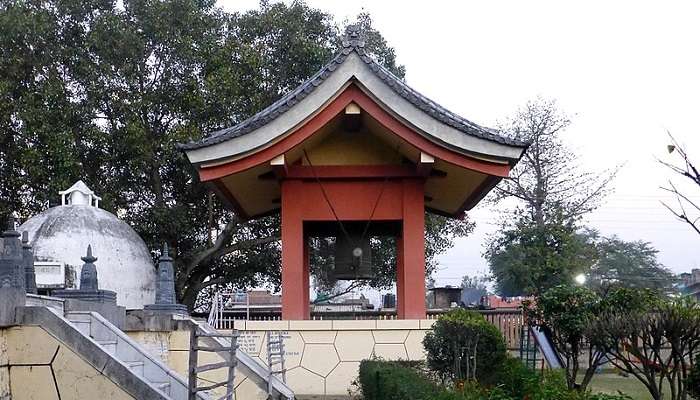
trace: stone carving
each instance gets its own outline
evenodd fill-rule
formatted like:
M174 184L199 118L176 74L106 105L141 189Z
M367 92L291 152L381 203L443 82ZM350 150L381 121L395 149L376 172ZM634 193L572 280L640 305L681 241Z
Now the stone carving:
M36 283L36 279L32 247L29 243L28 232L24 231L22 234L22 242L23 256L25 276L25 280L26 292L32 294L38 294Z
M107 303L116 306L116 292L107 290L100 290L98 280L97 269L94 263L98 259L92 255L91 245L87 245L87 255L80 258L85 263L81 269L79 289L58 290L53 292L53 296L91 302Z
M344 47L349 47L364 48L365 44L364 36L361 28L358 24L352 24L347 26L345 34L342 39Z
M0 248L0 327L11 326L16 324L15 315L16 308L26 305L25 272L25 268L19 232L15 231L15 221L13 217L10 217L7 228L2 234L2 244Z
M3 246L0 256L0 287L25 288L25 278L23 257L22 250L22 245L19 238L21 234L15 228L15 220L11 216L6 230L2 232Z
M171 258L168 253L168 248L167 244L164 244L162 254L159 261L156 284L156 304L176 304L174 281L174 272Z
M145 305L144 309L147 310L162 313L168 313L187 314L187 306L176 303L176 297L174 279L173 259L170 257L167 244L164 244L162 253L159 259L156 280L156 299L155 304Z
M89 290L94 291L98 291L98 281L97 270L94 263L98 259L92 255L91 245L88 245L87 252L86 256L80 258L85 263L82 268L81 272L80 281L80 290L85 291Z

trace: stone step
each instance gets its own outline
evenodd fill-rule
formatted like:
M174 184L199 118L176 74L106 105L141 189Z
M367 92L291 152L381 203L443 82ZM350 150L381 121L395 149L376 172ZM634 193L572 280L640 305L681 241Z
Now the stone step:
M115 340L108 340L104 341L97 341L97 343L101 345L108 353L113 355L116 353L117 345L117 341Z
M169 367L151 356L123 332L96 313L76 312L69 312L64 315L69 320L76 330L89 337L114 358L119 361L131 371L135 378L148 382L151 388L174 400L186 400L188 390L186 381L172 373ZM209 398L203 394L198 394L196 399L204 399Z
M90 321L80 320L70 320L70 321L79 331L87 336L90 336L91 323Z
M170 382L151 382L157 389L169 396L170 388Z
M137 375L139 376L143 376L144 370L144 362L142 361L126 361L124 362L128 367L129 369Z

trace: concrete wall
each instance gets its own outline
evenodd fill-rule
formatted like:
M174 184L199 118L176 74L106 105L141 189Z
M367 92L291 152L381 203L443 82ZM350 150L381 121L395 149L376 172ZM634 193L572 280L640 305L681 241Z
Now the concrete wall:
M282 331L285 339L287 383L294 391L297 396L325 399L344 398L352 388L352 382L357 378L360 360L378 357L389 360L425 360L422 340L434 321L430 320L352 320L312 321L236 321L236 328L241 331L240 347L262 364L266 365L267 358L266 345L266 331Z
M425 360L422 340L434 320L329 320L325 321L236 321L235 326L240 332L240 349L250 355L263 366L267 363L266 331L282 331L285 339L287 383L299 398L312 398L325 399L346 398L358 374L359 362L364 359L379 357L389 360ZM129 336L181 375L187 376L189 353L189 330L177 330L170 332L128 332ZM258 381L252 373L239 363L235 383L237 399L266 399L265 385ZM226 380L226 368L201 374L199 385ZM199 366L222 361L216 354L199 352ZM223 396L223 388L215 392Z
M0 330L0 399L27 400L118 399L134 399L130 395L61 342L49 334L42 327L25 325Z
M136 331L126 332L129 336L137 342L151 354L159 358L171 368L182 376L187 377L189 364L189 330L175 330L168 332L156 332ZM262 400L267 399L266 384L240 362L236 368L235 392L238 399ZM228 368L223 368L199 374L198 386L207 386L227 380ZM222 362L224 359L215 353L207 352L198 352L198 366ZM218 398L224 395L226 390L225 386L208 392L214 398Z

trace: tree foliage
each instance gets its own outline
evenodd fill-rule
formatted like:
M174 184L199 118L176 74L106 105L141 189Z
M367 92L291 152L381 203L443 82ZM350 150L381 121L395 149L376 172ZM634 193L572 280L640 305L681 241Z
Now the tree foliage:
M485 254L495 280L497 292L505 296L513 296L537 294L559 285L572 283L575 276L588 270L595 259L595 246L589 235L579 232L572 221L549 221L540 226L527 217L522 217L512 226L503 228L488 242Z
M601 300L597 293L585 287L566 285L561 285L551 288L538 297L535 301L526 305L527 318L529 322L542 328L547 334L563 362L567 385L571 389L586 390L597 368L605 362L603 349L592 340L590 327L597 317L603 310ZM582 360L586 361L582 379L578 380Z
M528 102L508 121L501 127L504 132L517 139L530 143L529 147L521 159L511 172L509 178L504 180L495 189L494 200L515 199L519 201L519 211L527 214L530 220L540 227L551 221L569 222L597 208L609 190L609 185L615 174L610 172L599 173L584 170L579 164L577 155L563 143L561 136L571 122L568 116L561 112L554 101L539 98Z
M686 386L688 394L694 399L700 399L700 356L696 356L694 365L690 368L686 382Z
M630 374L640 381L648 390L653 399L684 400L688 398L687 382L694 358L700 347L700 306L693 300L685 298L666 298L655 295L650 291L626 289L620 289L611 295L608 301L619 306L612 307L598 318L592 326L594 340L607 353L611 363L622 371Z
M611 287L623 287L640 289L644 288L669 293L674 291L674 285L677 281L676 276L666 267L658 262L657 257L658 251L649 242L639 241L625 241L615 236L597 238L595 245L597 253L596 261L588 274L587 285L602 293L606 292Z
M213 0L122 0L51 0L43 2L0 1L0 130L0 218L14 211L23 219L42 210L57 197L57 192L81 178L103 197L102 206L126 220L143 237L150 249L157 249L164 240L176 251L176 283L179 300L192 307L199 294L223 285L249 287L263 283L280 284L279 220L274 216L245 222L223 207L197 180L191 167L174 144L198 139L210 131L235 124L263 108L316 72L332 55L340 43L339 28L328 14L298 1L287 3L262 1L259 9L231 14L216 7ZM366 50L397 75L403 77L404 67L396 64L396 53L373 27L370 15L360 14L357 20L367 34ZM452 244L450 233L462 234L464 226L435 217L427 225L428 258ZM390 265L379 271L391 273Z
M489 280L490 279L486 276L473 275L475 276L464 275L462 279L460 286L462 289L468 288L482 290L486 291Z

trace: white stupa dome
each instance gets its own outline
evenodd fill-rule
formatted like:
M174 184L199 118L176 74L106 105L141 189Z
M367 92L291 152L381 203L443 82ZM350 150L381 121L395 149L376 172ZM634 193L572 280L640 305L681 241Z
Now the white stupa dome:
M51 208L29 219L17 229L21 232L27 231L36 262L54 262L62 264L66 269L75 271L76 276L80 276L82 265L81 257L85 255L87 246L91 245L94 256L98 258L96 262L99 288L117 292L117 304L128 309L140 309L146 304L155 303L155 279L156 271L149 251L145 243L129 225L112 214L98 207L100 198L93 193L81 180L67 190L59 192L62 196L62 205ZM77 288L78 281L68 282L68 288Z

